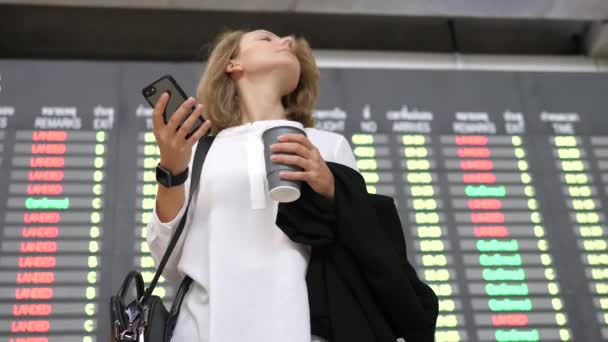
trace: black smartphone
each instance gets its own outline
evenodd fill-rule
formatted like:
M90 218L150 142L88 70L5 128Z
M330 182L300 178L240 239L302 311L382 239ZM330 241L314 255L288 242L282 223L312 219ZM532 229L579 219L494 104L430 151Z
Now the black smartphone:
M182 104L188 98L184 91L170 74L167 74L151 83L142 89L142 94L150 105L154 107L162 94L166 91L170 96L163 114L164 123L167 124L170 117ZM185 138L188 139L206 120L200 115L199 118ZM188 113L178 125L178 129L192 112L195 110L195 106L192 106Z

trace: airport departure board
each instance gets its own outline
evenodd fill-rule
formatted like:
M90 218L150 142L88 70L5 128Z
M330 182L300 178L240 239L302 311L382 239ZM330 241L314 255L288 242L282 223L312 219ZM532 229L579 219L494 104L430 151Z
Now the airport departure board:
M439 70L345 69L321 69L321 94L315 113L318 128L342 134L349 140L369 192L392 196L400 213L410 262L440 298L436 337L436 342L477 341L608 341L608 232L606 222L608 194L608 74ZM204 65L197 63L164 63L1 60L0 65L0 327L0 341L32 341L90 342L109 340L108 300L129 270L140 269L149 283L156 269L145 239L157 188L154 171L159 155L152 130L151 109L141 95L142 86L170 72L192 96ZM156 291L170 305L176 286L163 278Z

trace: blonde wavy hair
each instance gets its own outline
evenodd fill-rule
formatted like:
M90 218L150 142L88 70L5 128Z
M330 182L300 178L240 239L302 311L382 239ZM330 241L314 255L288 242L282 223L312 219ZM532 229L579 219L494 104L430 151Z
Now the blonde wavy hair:
M212 122L211 130L214 135L225 128L241 125L241 113L237 86L235 82L225 70L230 60L237 57L239 52L239 44L242 37L248 31L242 30L231 30L218 35L211 49L203 75L198 85L196 94L198 102L203 104L203 116ZM314 127L315 121L312 115L319 93L319 72L309 44L304 38L297 38L294 42L294 53L300 64L300 72L298 84L292 92L281 99L286 111L286 119L301 122L304 127Z

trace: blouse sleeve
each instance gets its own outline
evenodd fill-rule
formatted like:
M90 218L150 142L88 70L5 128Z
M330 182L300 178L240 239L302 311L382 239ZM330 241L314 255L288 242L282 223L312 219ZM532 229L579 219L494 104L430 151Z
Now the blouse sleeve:
M356 160L352 149L346 138L340 134L339 139L334 151L334 161L341 164L349 167L359 172L360 171L357 166Z
M167 248L173 234L184 214L188 202L193 159L197 143L192 146L192 155L188 167L188 177L184 184L185 188L185 200L176 217L170 221L166 222L162 222L157 214L156 204L156 198L151 218L147 226L146 240L150 250L151 255L158 266ZM189 224L191 217L192 210L189 211L184 229L163 271L162 275L167 279L173 281L178 281L185 275L178 271L178 264L181 257L185 232ZM194 200L190 207L194 207Z

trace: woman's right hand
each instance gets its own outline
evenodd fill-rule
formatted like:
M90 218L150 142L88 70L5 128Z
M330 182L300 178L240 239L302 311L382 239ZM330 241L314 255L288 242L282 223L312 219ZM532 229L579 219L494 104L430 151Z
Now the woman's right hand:
M167 169L173 174L179 174L187 168L191 158L192 147L201 137L207 133L211 125L209 119L202 125L187 139L184 137L190 132L198 117L201 116L202 105L198 104L192 113L181 126L177 129L179 124L195 103L196 100L192 97L183 102L181 106L170 117L166 125L163 120L163 116L169 97L166 92L161 95L154 108L153 113L153 132L160 150L160 165Z

